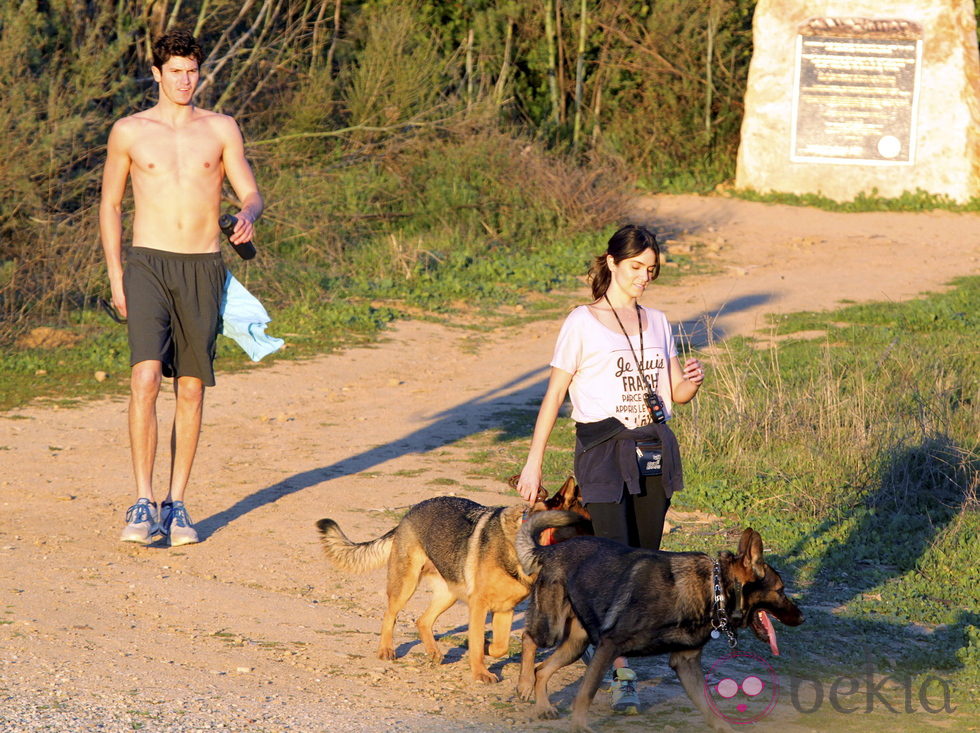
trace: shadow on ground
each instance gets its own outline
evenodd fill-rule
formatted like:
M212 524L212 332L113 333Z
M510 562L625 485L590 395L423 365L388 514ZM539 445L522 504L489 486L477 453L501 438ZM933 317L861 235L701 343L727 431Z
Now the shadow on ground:
M948 680L931 675L933 670L955 671L964 668L956 653L967 644L967 628L980 625L978 606L955 596L963 592L965 579L929 584L923 581L923 562L947 532L963 532L956 524L961 515L976 511L969 475L976 475L975 458L941 434L923 438L919 443L893 449L879 471L877 484L840 517L825 520L774 563L790 574L806 565L817 565L802 603L809 618L804 626L789 631L790 703L816 714L823 708L840 713L845 709L901 715L904 725L917 725L915 716L938 716L968 701L969 692L952 689ZM917 600L948 609L945 623L929 625L912 624L904 619L917 617L916 608L898 608L888 595L891 584L909 583L902 596L920 595ZM835 684L838 694L832 701L830 693Z
M492 388L480 395L429 417L431 423L401 438L362 450L334 463L294 474L245 497L226 509L199 521L195 525L203 540L254 510L287 496L338 477L354 475L371 469L381 464L405 455L429 452L447 446L465 437L500 426L502 416L516 409L536 410L546 387L545 368L528 372L504 384ZM369 443L373 437L367 429L358 427L362 435L351 434L351 441L353 445Z

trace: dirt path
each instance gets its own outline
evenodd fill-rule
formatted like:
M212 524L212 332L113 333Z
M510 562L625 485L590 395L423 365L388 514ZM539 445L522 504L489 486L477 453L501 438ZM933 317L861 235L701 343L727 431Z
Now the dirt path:
M328 568L321 558L313 522L330 515L356 539L372 538L392 525L390 511L433 495L456 492L487 504L511 502L501 483L469 477L453 441L495 425L502 411L530 406L541 396L558 320L483 337L429 323L403 322L375 347L221 377L208 397L203 436L188 505L205 542L176 550L117 543L125 508L131 503L124 400L107 400L71 409L35 406L0 415L0 641L0 730L337 730L566 730L567 721L529 723L526 706L512 699L517 657L496 665L505 682L487 688L464 680L461 643L466 614L459 604L442 618L441 630L452 630L447 663L432 668L412 640L414 616L425 598L415 600L397 627L400 659L392 664L374 659L383 590L383 570L350 579ZM676 253L688 249L715 260L724 272L650 289L643 301L663 309L675 323L694 324L707 317L716 337L750 333L763 326L765 313L831 308L841 300L902 300L979 270L980 217L948 214L842 214L684 195L640 201L636 218L656 224ZM640 695L674 731L701 728L678 685L659 661L651 664ZM649 718L619 723L609 717L608 703L597 700L594 711L601 727L616 731L648 728ZM555 688L568 701L580 671L574 665ZM804 730L803 723L783 719L777 729Z

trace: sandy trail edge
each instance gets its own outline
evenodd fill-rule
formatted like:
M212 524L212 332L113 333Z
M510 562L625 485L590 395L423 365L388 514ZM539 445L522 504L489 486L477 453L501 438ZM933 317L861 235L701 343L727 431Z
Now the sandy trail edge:
M511 700L517 665L497 667L506 680L489 689L466 681L458 637L445 643L450 664L430 667L410 640L425 594L419 594L398 625L401 660L392 665L374 659L384 582L383 570L350 579L324 566L312 522L332 515L355 540L371 538L392 525L387 510L452 491L489 504L511 502L501 483L469 478L451 442L494 425L507 410L532 409L542 392L559 319L480 337L431 323L403 322L376 346L222 377L208 396L203 437L188 503L205 542L184 548L138 548L116 542L124 511L131 501L124 399L105 400L70 409L30 406L0 418L0 577L2 658L0 662L0 730L119 730L202 730L495 730L527 725L527 707ZM765 326L765 314L833 308L840 300L903 300L978 271L980 218L950 214L841 214L717 198L649 197L637 203L635 219L653 224L677 251L696 243L724 269L721 274L688 278L679 286L652 286L643 302L663 309L674 323L695 324L707 317L716 337L751 333ZM669 677L661 686L640 687L644 703L677 708L675 729L700 729L676 683ZM459 605L443 616L440 629L461 631L466 615ZM796 721L781 719L772 730L796 730ZM566 719L533 727L565 730ZM598 699L592 712L600 719L609 712ZM570 668L563 684L574 684L580 670ZM649 724L643 715L618 731ZM162 419L169 418L170 400L162 399Z

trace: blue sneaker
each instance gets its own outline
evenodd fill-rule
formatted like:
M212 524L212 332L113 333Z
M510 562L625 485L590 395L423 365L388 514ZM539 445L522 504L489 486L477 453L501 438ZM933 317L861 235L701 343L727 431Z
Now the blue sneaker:
M169 536L171 547L199 542L199 537L191 522L189 515L182 501L164 502L161 507L161 530L163 534Z
M639 699L635 688L636 673L628 667L615 669L612 684L612 709L617 712L630 715L636 715L639 711Z
M161 529L157 507L146 498L141 498L126 511L126 525L120 536L120 541L137 543L147 545L151 543L154 536L161 533Z

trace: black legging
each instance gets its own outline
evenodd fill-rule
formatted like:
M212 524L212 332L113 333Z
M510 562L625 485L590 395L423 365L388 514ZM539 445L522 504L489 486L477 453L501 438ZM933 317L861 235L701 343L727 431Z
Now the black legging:
M618 502L591 502L586 504L596 536L612 539L633 547L658 550L661 542L665 517L670 501L664 494L662 476L641 476L641 492L633 496L624 489L622 500Z

